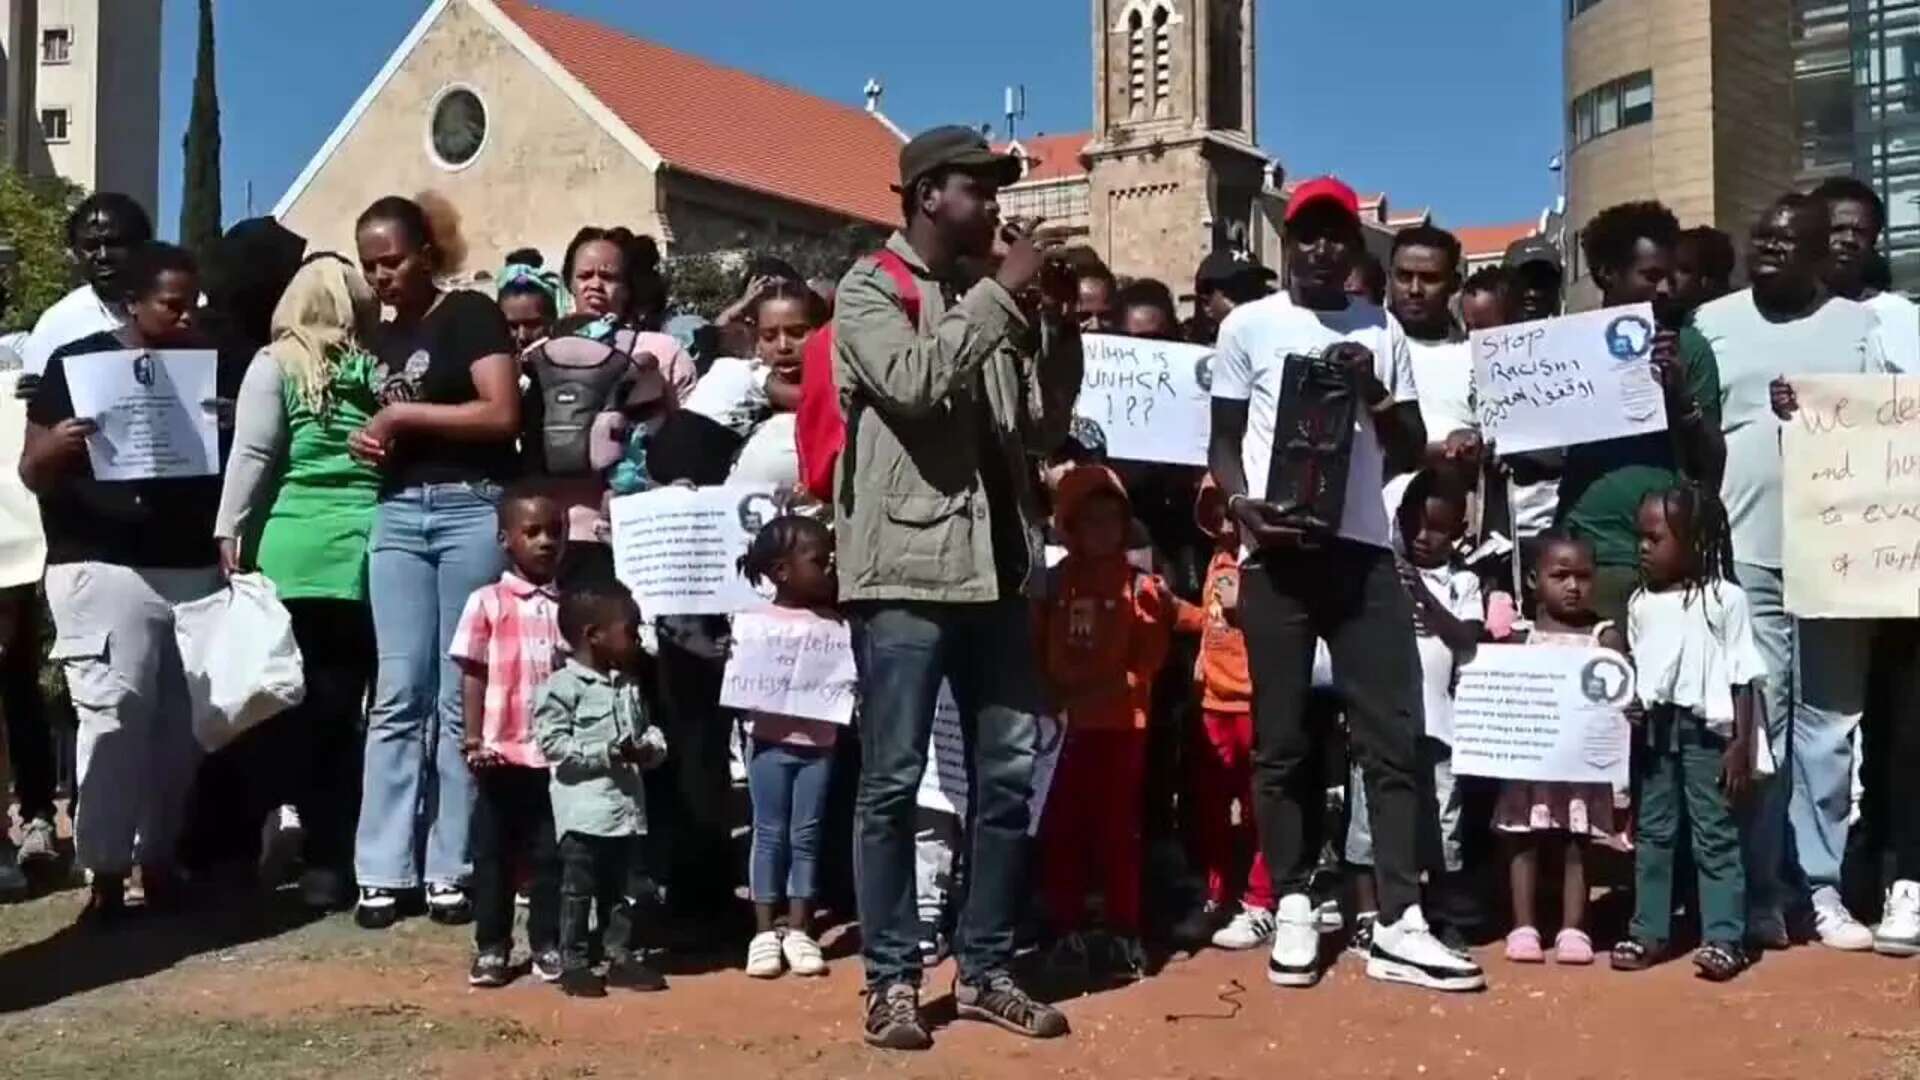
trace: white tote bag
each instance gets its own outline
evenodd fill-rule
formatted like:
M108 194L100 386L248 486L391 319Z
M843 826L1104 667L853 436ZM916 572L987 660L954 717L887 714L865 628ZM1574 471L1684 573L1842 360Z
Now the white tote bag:
M207 752L216 751L259 723L301 701L305 691L302 661L291 627L289 614L278 598L274 585L261 574L233 575L226 588L207 597L175 606L175 632L189 687L194 735Z

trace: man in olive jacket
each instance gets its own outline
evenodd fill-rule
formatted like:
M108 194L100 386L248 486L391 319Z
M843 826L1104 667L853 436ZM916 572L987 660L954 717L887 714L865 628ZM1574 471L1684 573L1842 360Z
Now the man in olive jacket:
M1043 568L1029 454L1042 454L1064 438L1083 371L1077 327L1066 314L1075 285L1033 237L1031 222L1000 224L996 190L1019 176L1018 160L997 154L971 129L949 126L924 133L902 149L900 188L906 225L879 254L856 263L837 293L835 379L847 421L847 446L834 476L840 594L852 624L861 695L860 910L868 976L867 1041L891 1049L923 1049L932 1042L918 1008L919 928L915 902L914 821L940 683L951 684L973 759L970 886L955 936L957 1014L1039 1038L1066 1033L1064 1016L1027 996L1009 976L1016 914L1024 892L1037 715L1042 709L1026 599ZM973 277L988 262L998 266L989 277ZM910 276L917 298L901 287Z

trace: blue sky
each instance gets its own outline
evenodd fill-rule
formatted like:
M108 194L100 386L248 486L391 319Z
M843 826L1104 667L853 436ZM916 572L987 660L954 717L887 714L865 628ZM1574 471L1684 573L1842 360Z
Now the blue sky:
M1544 0L1263 0L1258 15L1258 122L1260 144L1296 177L1336 171L1362 190L1386 190L1397 211L1430 205L1443 225L1489 224L1532 217L1557 194L1557 177L1547 170L1561 138L1561 4ZM555 7L836 99L856 102L869 75L882 79L886 113L907 130L953 121L1002 123L1002 86L1024 83L1028 110L1022 132L1086 130L1092 122L1087 0L973 0L948 6L899 4L894 0L838 0L824 4L777 0L539 0ZM327 0L325 4L216 0L226 218L245 217L249 181L256 213L270 209L427 5L427 0ZM194 66L195 1L165 0L160 227L170 235L177 226L180 161Z

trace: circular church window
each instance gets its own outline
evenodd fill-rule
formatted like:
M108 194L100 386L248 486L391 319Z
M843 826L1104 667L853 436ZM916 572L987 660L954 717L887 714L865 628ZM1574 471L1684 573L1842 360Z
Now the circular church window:
M478 95L466 87L452 87L442 92L432 108L428 135L430 149L437 162L445 168L456 169L465 167L475 159L485 143L488 129L486 109Z

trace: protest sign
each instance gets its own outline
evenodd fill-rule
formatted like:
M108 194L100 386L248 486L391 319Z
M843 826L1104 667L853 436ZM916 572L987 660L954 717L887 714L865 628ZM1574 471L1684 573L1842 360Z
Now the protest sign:
M74 416L95 421L98 430L86 442L94 479L112 481L215 476L220 472L217 418L207 403L216 397L217 354L211 350L123 350L65 357L64 366Z
M646 618L701 614L730 614L762 605L767 600L739 573L737 562L761 527L778 514L771 485L731 485L705 488L664 487L611 500L610 507L616 577L633 592Z
M967 817L969 802L965 748L958 707L949 685L943 681L940 687L927 761L917 801L920 807ZM1043 715L1037 719L1038 742L1033 773L1033 791L1030 803L1030 834L1037 834L1046 800L1059 758L1064 731L1060 721Z
M1667 430L1662 390L1650 362L1655 325L1651 305L1645 303L1473 332L1469 341L1474 361L1476 410L1484 435L1502 455L1565 446Z
M848 623L775 609L740 613L732 619L731 647L723 678L720 705L730 708L844 724L851 722L856 701L856 672Z
M1920 615L1920 379L1883 375L1828 375L1792 378L1799 411L1782 428L1783 565L1786 608L1803 618L1913 618Z
M1203 466L1207 463L1210 426L1212 351L1208 346L1097 334L1083 336L1084 377L1075 408L1076 415L1095 424L1106 437L1109 456L1118 459Z
M16 369L0 372L0 588L38 582L44 573L46 548L37 497L25 486L18 472L27 423L25 402L15 395L22 372Z
M1472 661L1460 669L1453 705L1452 767L1455 774L1517 780L1602 783L1623 787L1628 783L1630 727L1622 712L1635 693L1631 663L1618 653L1595 647L1481 645Z

